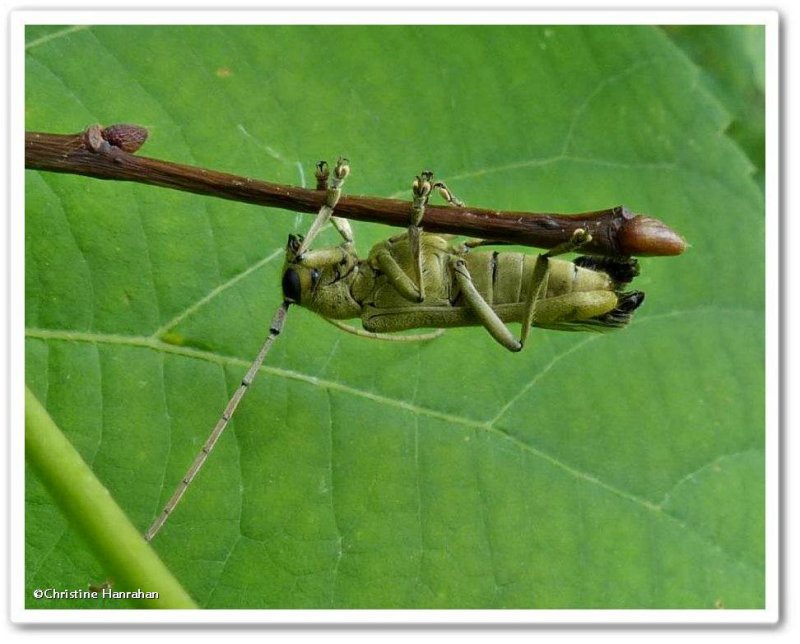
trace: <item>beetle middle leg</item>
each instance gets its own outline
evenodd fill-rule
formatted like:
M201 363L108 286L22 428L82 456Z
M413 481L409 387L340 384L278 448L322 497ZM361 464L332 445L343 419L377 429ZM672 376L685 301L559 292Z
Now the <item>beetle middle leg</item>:
M549 258L573 251L591 240L591 235L583 229L578 229L573 234L570 240L555 247L537 257L522 320L522 329L518 340L502 320L495 309L491 306L476 288L462 255L454 254L450 260L450 265L465 302L494 339L511 351L519 351L523 348L536 315L537 309L547 291L549 275ZM546 306L545 317L557 317L560 309L577 308L594 305L591 293L575 295L571 294L564 296L569 301L563 302L554 302L555 307Z
M412 195L413 193L411 220L407 233L413 260L413 273L414 283L417 288L419 302L424 301L425 297L424 285L422 277L422 256L420 239L422 230L420 226L432 190L437 190L450 205L463 206L463 202L456 198L444 182L439 181L433 182L433 171L423 171L412 181Z

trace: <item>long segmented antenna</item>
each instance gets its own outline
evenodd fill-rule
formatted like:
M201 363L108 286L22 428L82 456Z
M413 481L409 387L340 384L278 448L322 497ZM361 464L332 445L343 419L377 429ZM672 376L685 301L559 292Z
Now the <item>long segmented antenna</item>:
M201 469L215 445L227 426L238 405L260 369L275 339L281 333L289 305L289 301L284 301L275 313L270 325L269 332L258 353L242 380L239 386L230 399L226 407L211 433L190 467L178 485L172 496L144 535L145 540L149 542L154 538L178 504L193 480Z
M145 540L149 542L154 538L178 504L193 480L204 464L216 443L224 431L237 407L260 368L274 340L282 330L290 301L285 299L281 306L276 312L271 322L269 332L257 355L225 409L200 452L178 485L172 496L144 535ZM352 232L348 221L332 215L341 195L341 187L350 172L349 162L346 158L340 157L333 171L333 177L329 180L330 173L327 165L324 161L318 162L316 171L317 189L326 189L326 199L311 227L295 253L296 258L302 257L323 226L330 220L348 244L352 242Z

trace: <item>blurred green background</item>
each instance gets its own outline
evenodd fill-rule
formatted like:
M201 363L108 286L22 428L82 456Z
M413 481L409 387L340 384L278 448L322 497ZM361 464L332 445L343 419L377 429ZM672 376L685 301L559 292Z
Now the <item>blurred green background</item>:
M431 167L468 204L512 210L576 212L620 205L661 218L692 244L682 257L645 259L636 283L648 296L631 327L606 337L535 330L524 352L510 355L480 329L457 329L430 343L390 345L346 335L304 310L294 308L267 364L205 469L153 545L200 605L219 608L755 608L764 607L764 30L759 27L468 26L454 27L45 27L27 28L26 129L68 133L92 123L137 123L151 130L142 154L295 185L313 185L314 162L346 154L353 164L346 193L403 197L416 173ZM279 278L286 235L306 230L312 217L138 185L28 171L26 185L26 381L136 524L146 529L183 474L252 359L280 298ZM26 549L27 596L36 587L82 588L106 575L32 474L27 478ZM360 252L397 230L355 223ZM33 608L124 607L116 602L28 602Z

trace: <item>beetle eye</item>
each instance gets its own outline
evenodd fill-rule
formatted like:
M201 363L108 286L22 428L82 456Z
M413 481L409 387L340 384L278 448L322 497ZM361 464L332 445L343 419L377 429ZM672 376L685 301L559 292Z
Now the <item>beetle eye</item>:
M296 271L289 267L284 273L282 280L282 287L284 298L295 303L299 303L301 299L301 285L299 276Z

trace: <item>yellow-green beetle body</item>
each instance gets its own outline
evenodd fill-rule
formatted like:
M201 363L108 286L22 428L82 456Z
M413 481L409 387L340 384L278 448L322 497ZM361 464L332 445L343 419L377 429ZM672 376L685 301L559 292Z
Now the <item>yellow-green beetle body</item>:
M335 248L309 251L300 258L293 255L301 240L290 236L283 279L284 297L329 319L340 320L360 318L364 329L370 332L385 333L421 328L444 328L482 324L502 344L512 350L519 350L522 345L496 326L511 322L524 322L533 305L532 326L565 330L602 330L624 326L645 297L641 292L620 290L639 273L636 259L579 257L572 261L516 252L470 252L466 247L453 247L445 237L424 233L420 239L422 289L417 288L412 276L413 256L408 235L400 235L375 245L366 259L359 259L348 243ZM420 302L420 289L425 295Z

